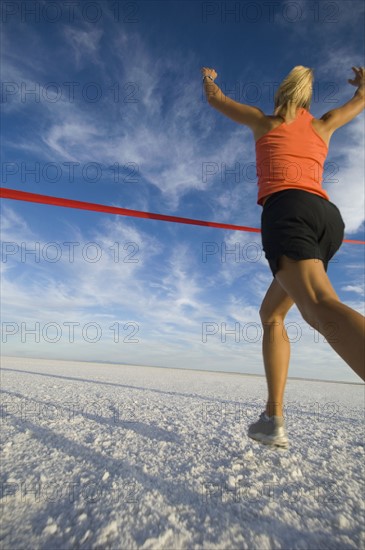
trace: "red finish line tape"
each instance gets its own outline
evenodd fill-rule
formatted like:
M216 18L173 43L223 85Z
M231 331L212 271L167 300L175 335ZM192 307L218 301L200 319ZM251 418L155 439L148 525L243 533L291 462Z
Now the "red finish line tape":
M260 229L250 227L193 219L140 211L111 206L68 199L32 193L6 188L0 188L0 197L3 198L59 206L84 210L101 212L132 217L153 219L163 221L196 225L248 232L252 232L261 233ZM365 241L355 240L345 240L342 242L357 244L365 244Z

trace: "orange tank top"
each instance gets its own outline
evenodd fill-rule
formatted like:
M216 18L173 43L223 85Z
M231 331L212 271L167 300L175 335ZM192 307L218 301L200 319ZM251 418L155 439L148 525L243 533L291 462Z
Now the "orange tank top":
M256 172L258 179L258 197L257 204L262 205L264 197L275 192L291 188L304 190L321 196L329 201L329 195L322 187L323 166L328 153L328 147L321 137L316 133L311 123L313 116L305 108L299 108L295 120L289 124L283 123L268 132L256 142Z

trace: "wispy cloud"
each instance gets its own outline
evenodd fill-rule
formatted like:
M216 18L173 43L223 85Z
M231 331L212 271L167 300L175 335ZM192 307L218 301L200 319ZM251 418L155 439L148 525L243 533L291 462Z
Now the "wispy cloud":
M71 46L73 50L75 63L77 69L81 69L87 63L102 63L98 55L100 45L100 41L104 33L104 31L100 29L90 29L81 30L76 28L66 27L64 30L64 36L66 40Z
M354 285L347 285L342 287L341 290L345 292L351 292L361 295L359 296L364 296L365 294L365 285L363 284L361 285L356 286Z
M42 35L35 26L27 26L18 38L5 27L6 50L4 63L6 80L25 84L29 90L52 80L58 83L63 94L59 101L50 101L41 95L39 104L30 97L23 103L17 95L3 105L10 121L23 119L22 131L9 131L3 142L6 153L15 158L57 162L98 163L104 167L136 163L140 180L132 187L115 186L106 200L102 184L89 189L94 201L180 215L259 227L261 208L256 205L255 151L252 131L227 119L204 102L200 74L201 60L193 43L183 48L172 47L158 56L158 40L153 48L139 26L123 27L110 16L107 25L54 26L52 49L46 34ZM31 255L22 260L20 249L1 264L4 320L20 323L78 322L81 327L93 321L106 329L105 338L91 346L78 334L76 347L63 340L53 345L17 342L12 349L22 354L28 351L66 357L112 360L257 372L263 372L260 337L255 341L253 330L260 336L259 306L273 278L261 247L260 234L189 227L105 216L87 218L60 215L58 225L31 210L14 205L3 207L3 240L16 245L37 243L42 255L51 239L57 240L63 254L57 263L41 258L37 263ZM364 219L363 120L361 115L332 137L328 160L338 165L332 181L330 169L325 186L344 217L347 236L361 229ZM338 263L330 268L337 286L349 305L361 312L364 289L359 270L364 263L358 248L342 247L336 255ZM313 332L304 322L295 306L286 319L301 329L300 343L292 342L295 369L309 375L314 349L319 364L335 369L339 359L325 343L313 343ZM354 47L342 45L336 52L319 44L333 39L335 27L331 27L329 38L318 39L318 78L342 82ZM109 327L115 323L138 325L138 344L115 346ZM82 85L91 80L103 91L99 102L85 101ZM102 257L93 262L84 257L89 243L97 243ZM271 74L262 74L262 83L280 79L278 66L272 65ZM65 242L76 242L74 262L70 260ZM76 81L75 96L71 102L65 82ZM323 101L315 106L316 115L323 114L328 106ZM203 342L204 323L209 323L213 333ZM233 330L239 325L239 341L230 332L224 340L224 329ZM74 184L72 192L88 195L85 186ZM338 100L347 101L347 87L339 88ZM260 75L254 59L244 69ZM203 247L208 244L212 253L203 260ZM208 162L214 169L211 175L203 173ZM291 40L298 42L294 22ZM286 44L288 63L294 59ZM310 32L303 24L298 32ZM32 56L23 55L31 48ZM280 24L274 28L283 33Z

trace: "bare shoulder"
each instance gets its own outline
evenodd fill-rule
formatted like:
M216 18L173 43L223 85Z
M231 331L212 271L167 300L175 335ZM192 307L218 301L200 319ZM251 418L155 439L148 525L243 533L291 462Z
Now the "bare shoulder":
M273 115L268 115L264 114L264 115L258 122L256 126L252 129L254 136L255 141L257 141L268 132L280 125L284 119L281 117Z
M324 128L332 133L339 128L350 122L365 109L365 93L356 93L350 100L341 106L330 110L323 115L320 120Z
M334 130L327 124L326 119L326 118L321 117L323 118L319 119L313 118L311 122L312 126L314 130L322 139L326 144L328 148L330 140Z

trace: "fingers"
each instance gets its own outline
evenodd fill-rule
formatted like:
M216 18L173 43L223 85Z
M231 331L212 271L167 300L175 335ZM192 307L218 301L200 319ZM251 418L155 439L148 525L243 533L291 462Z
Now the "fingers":
M214 83L214 81L217 77L218 76L216 71L213 69L205 67L203 67L202 66L201 71L204 77L207 76L211 77Z
M353 85L355 86L358 85L364 80L365 76L365 68L360 66L361 67L357 67L353 66L352 69L354 72L355 73L355 77L352 79L348 79L348 82Z

